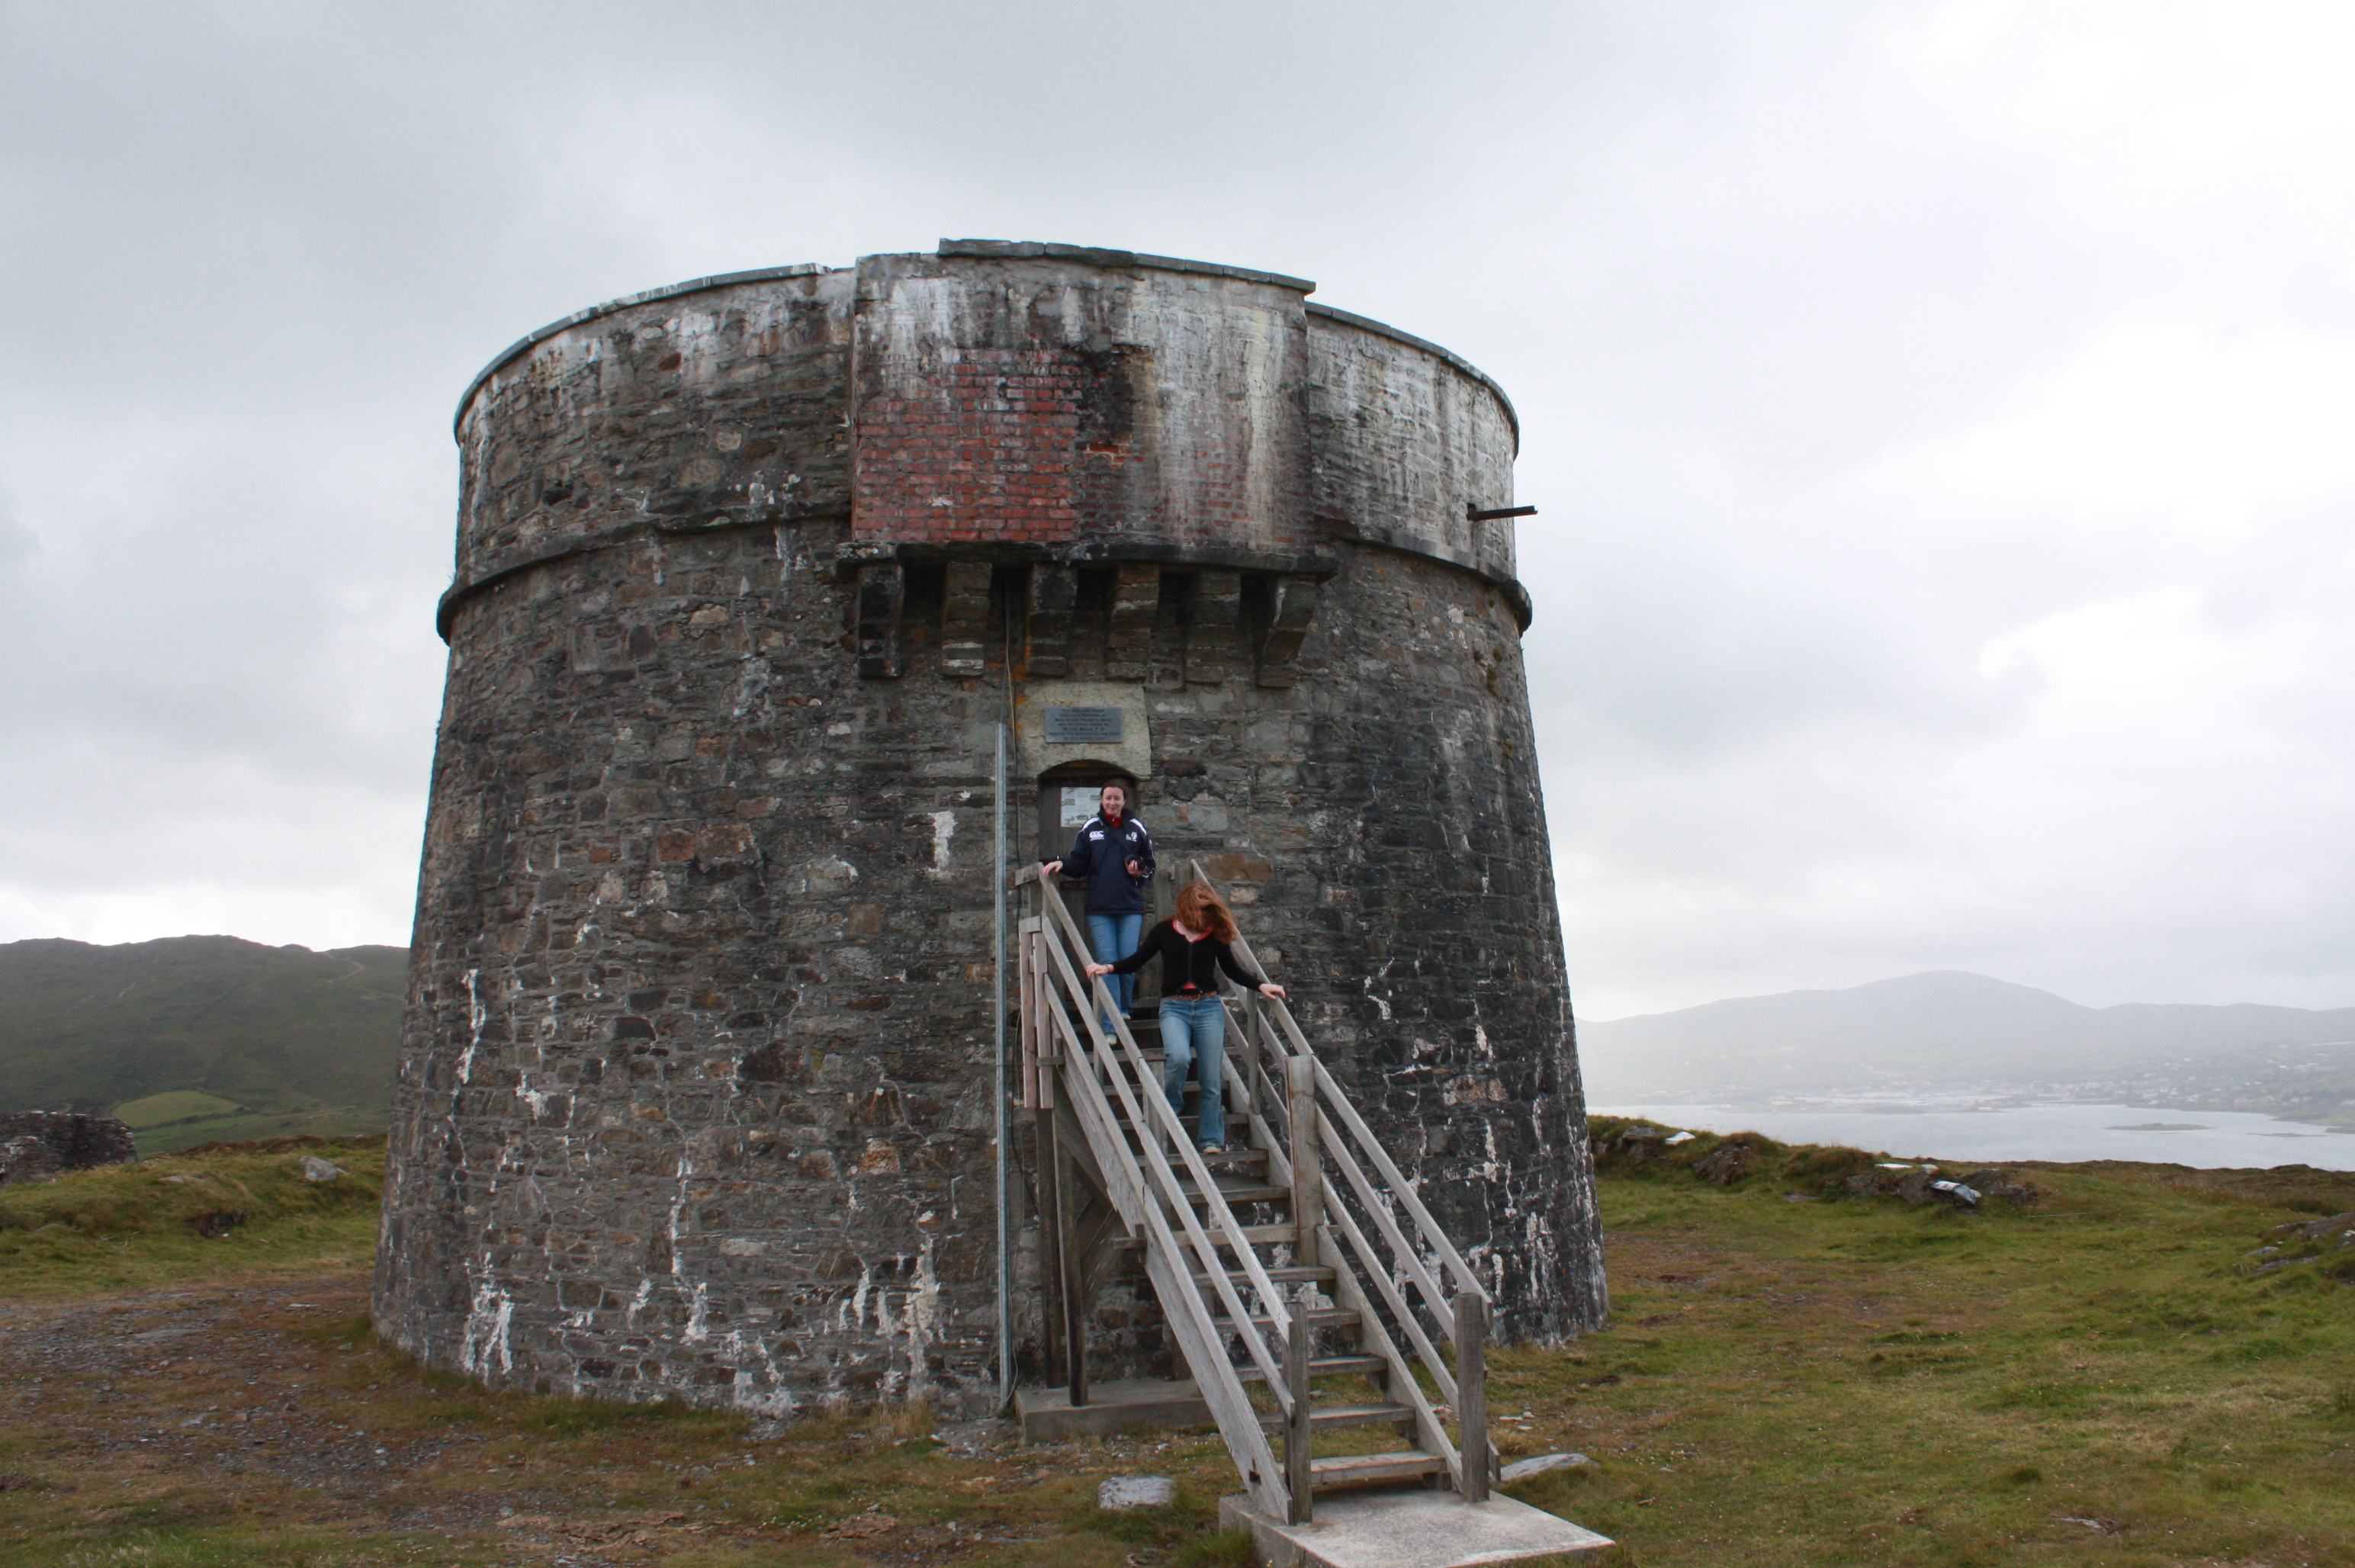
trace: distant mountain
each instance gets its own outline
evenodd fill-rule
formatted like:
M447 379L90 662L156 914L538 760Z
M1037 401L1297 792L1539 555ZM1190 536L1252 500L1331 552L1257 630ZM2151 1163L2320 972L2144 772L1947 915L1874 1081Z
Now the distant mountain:
M385 1115L398 1049L408 957L406 948L368 945L318 953L298 946L272 947L227 936L192 936L117 945L39 939L0 944L0 1111L39 1109L101 1111L182 1091L199 1112L226 1101L246 1114L289 1125L336 1111L341 1122ZM142 1148L157 1147L143 1133Z
M1885 1092L1940 1084L2168 1091L2179 1101L2226 1108L2236 1096L2254 1108L2277 1108L2286 1087L2303 1087L2307 1102L2355 1104L2355 1008L2316 1010L2243 1004L2225 1006L2131 1004L2095 1009L2031 988L1960 971L1938 971L1881 981L1845 990L1800 991L1721 1001L1673 1012L1579 1025L1580 1053L1590 1103L1603 1104L1787 1094Z

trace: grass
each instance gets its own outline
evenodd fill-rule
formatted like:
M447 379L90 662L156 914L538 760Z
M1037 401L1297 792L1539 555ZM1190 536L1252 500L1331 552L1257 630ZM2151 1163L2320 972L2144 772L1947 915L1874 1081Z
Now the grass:
M1600 1461L1593 1471L1542 1477L1525 1495L1623 1541L1622 1561L1660 1563L2355 1563L2355 1292L2316 1266L2258 1276L2245 1254L2283 1221L2355 1209L2355 1176L2305 1169L2221 1174L2117 1164L2010 1166L2038 1197L1975 1212L1845 1195L1837 1177L1870 1160L1853 1151L1768 1150L1752 1177L1721 1190L1690 1174L1724 1140L1706 1136L1642 1166L1605 1158L1602 1188L1617 1327L1564 1352L1503 1351L1492 1382L1513 1451L1576 1447Z
M322 1106L235 1111L137 1131L136 1139L143 1158L178 1152L213 1143L266 1141L294 1137L308 1137L337 1142L380 1136L386 1117L382 1105Z
M1750 1175L1721 1189L1690 1169L1726 1141L1705 1136L1636 1166L1608 1156L1600 1171L1615 1326L1561 1349L1502 1349L1491 1362L1491 1413L1508 1458L1574 1448L1596 1463L1536 1478L1514 1493L1617 1539L1615 1565L2355 1564L2355 1290L2327 1271L2355 1250L2323 1246L2266 1274L2250 1254L2277 1224L2355 1210L2355 1176L2309 1171L2207 1172L2123 1165L2011 1166L2036 1200L1973 1213L1846 1195L1840 1179L1873 1162L1864 1152L1761 1147ZM0 1247L42 1236L65 1255L0 1253L0 1568L24 1563L669 1563L686 1568L933 1563L1036 1568L1240 1564L1248 1544L1215 1531L1215 1499L1237 1485L1215 1436L1187 1433L1023 1449L982 1430L937 1426L921 1407L775 1428L729 1413L495 1394L414 1366L368 1332L365 1276L378 1148L321 1151L353 1171L348 1193L301 1184L296 1149L218 1150L0 1192ZM1166 1474L1179 1483L1172 1508L1107 1515L1092 1500L1107 1474ZM236 1200L250 1217L226 1242L195 1239L196 1204Z
M0 1294L8 1296L88 1296L181 1281L293 1270L307 1272L366 1265L374 1244L385 1159L384 1139L360 1141L293 1139L163 1157L77 1173L49 1182L0 1186ZM325 1158L347 1173L330 1183L310 1183L301 1174L304 1156Z
M245 1108L221 1097L198 1091L178 1090L152 1094L114 1106L112 1114L137 1132L210 1117L219 1117L241 1112Z

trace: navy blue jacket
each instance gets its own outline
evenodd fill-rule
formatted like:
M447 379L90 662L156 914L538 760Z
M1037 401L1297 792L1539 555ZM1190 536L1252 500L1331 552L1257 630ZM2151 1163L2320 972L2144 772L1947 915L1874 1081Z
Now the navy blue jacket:
M1085 823L1063 859L1062 875L1087 880L1083 912L1092 914L1141 914L1145 909L1144 890L1155 872L1156 861L1149 832L1135 815L1124 815L1117 827L1108 827L1100 814ZM1144 875L1132 879L1125 868L1130 859L1138 860Z

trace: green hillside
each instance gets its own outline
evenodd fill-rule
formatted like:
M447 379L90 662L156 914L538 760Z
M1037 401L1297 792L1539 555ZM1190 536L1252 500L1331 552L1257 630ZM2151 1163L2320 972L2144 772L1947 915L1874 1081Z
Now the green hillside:
M383 1126L398 1050L408 955L406 948L368 945L318 953L298 946L272 947L226 936L191 936L106 947L60 939L0 944L0 1110L137 1111L142 1151L151 1153L211 1139L295 1132L328 1134Z

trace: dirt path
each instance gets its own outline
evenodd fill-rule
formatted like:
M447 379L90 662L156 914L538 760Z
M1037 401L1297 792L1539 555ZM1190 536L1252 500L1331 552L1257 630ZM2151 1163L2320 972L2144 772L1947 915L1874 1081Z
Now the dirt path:
M919 1412L784 1426L719 1413L532 1400L420 1371L367 1331L368 1275L352 1271L246 1278L76 1299L0 1300L0 1567L59 1562L79 1546L95 1561L148 1561L103 1550L155 1549L181 1533L191 1562L616 1564L685 1559L703 1563L1103 1564L1158 1563L1204 1526L1206 1503L1232 1484L1214 1437L1022 1448L1001 1422L934 1428ZM1121 1523L1114 1537L1072 1523L1103 1473L1177 1474L1194 1503Z
M50 1494L90 1494L99 1509L155 1502L169 1494L199 1494L164 1513L212 1518L225 1509L266 1517L283 1505L316 1518L372 1520L392 1530L493 1525L508 1499L409 1484L414 1472L454 1459L486 1439L461 1431L425 1439L412 1433L369 1431L366 1415L378 1357L348 1332L366 1309L367 1275L357 1273L240 1281L237 1285L170 1288L96 1299L0 1302L0 1440L14 1457L40 1459Z

